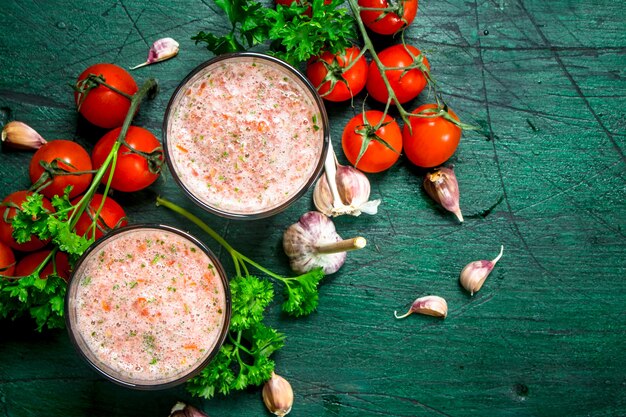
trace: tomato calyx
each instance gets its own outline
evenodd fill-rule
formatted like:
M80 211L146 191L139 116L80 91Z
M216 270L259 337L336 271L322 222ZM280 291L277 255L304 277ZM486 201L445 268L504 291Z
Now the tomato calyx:
M70 85L75 91L78 95L78 99L77 108L80 112L81 107L90 91L102 85L103 86L120 95L128 99L128 100L132 100L132 96L122 91L107 83L103 75L98 75L91 73L84 79L79 81L75 85Z
M136 149L132 147L127 143L125 139L121 139L121 144L127 148L127 151L122 154L124 155L135 154L143 157L146 161L148 165L148 169L150 173L155 174L159 174L161 171L164 162L163 157L163 148L159 146L150 152L144 152Z
M368 148L369 144L373 141L377 142L381 144L397 154L399 154L398 150L397 150L383 138L377 134L378 130L388 125L393 122L393 119L386 122L384 122L386 111L383 115L378 123L373 126L366 117L365 109L364 108L362 113L363 117L363 124L359 125L355 128L354 132L362 137L361 147L360 148L359 153L354 164L355 168L358 168L358 164Z
M328 62L318 57L314 62L319 62L324 66L327 72L323 79L316 88L318 91L322 86L328 82L331 82L326 92L319 96L324 97L332 93L337 83L340 82L344 84L350 93L351 96L354 96L350 85L343 75L344 73L348 71L353 67L363 54L361 51L355 58L349 61L345 50L334 56L331 63ZM343 67L339 61L339 57L344 62L348 62L348 65L344 66Z
M437 100L437 107L426 108L417 113L408 113L407 115L410 117L435 118L440 117L449 122L455 125L463 130L478 130L479 127L461 122L458 118L451 115L450 110L447 104L442 102L441 100ZM411 132L412 126L408 124L409 131Z
M56 176L73 175L78 176L86 174L93 174L97 172L97 170L75 171L71 171L63 167L76 168L74 165L59 158L56 158L49 162L42 160L39 161L39 165L43 168L43 172L37 180L31 187L29 190L35 192L39 192L51 184L53 180Z

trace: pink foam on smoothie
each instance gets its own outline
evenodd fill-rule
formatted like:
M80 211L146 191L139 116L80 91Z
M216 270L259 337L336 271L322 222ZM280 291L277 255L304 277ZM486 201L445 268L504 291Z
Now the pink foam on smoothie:
M79 335L91 353L91 360L102 365L103 370L124 381L142 383L163 383L180 378L198 366L209 354L215 346L225 325L226 303L225 290L217 269L205 252L190 241L173 232L157 229L136 229L115 236L93 251L81 265L73 280L79 280L72 308L75 315L74 333Z
M323 151L324 137L320 112L312 93L285 68L261 59L244 58L224 60L209 66L195 75L180 89L172 107L172 114L167 131L167 147L176 173L187 189L202 202L221 211L238 214L252 214L271 210L290 200L304 188L314 174Z

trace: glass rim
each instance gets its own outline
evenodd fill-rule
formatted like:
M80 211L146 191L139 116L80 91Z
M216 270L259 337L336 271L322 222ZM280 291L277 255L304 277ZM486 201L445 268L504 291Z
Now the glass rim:
M225 270L216 255L202 242L188 232L169 225L154 223L141 223L121 227L106 234L88 247L78 260L68 282L64 305L65 323L72 345L89 366L107 379L121 386L141 390L154 390L165 389L180 385L197 375L213 360L221 348L228 334L229 330L232 312L232 304L230 286ZM112 238L118 235L140 229L151 230L164 230L178 235L188 240L200 248L209 258L215 267L224 287L225 307L223 326L213 348L206 357L188 372L173 380L161 383L147 383L129 381L124 378L116 377L108 366L104 369L88 356L85 348L81 347L78 340L80 336L73 328L70 312L70 301L72 290L79 285L76 273L91 254Z
M172 94L166 108L162 126L163 149L166 163L172 176L177 184L192 201L206 211L224 218L239 220L255 220L270 217L283 211L297 201L311 188L322 173L330 144L330 130L328 117L324 103L314 86L300 71L290 64L276 57L264 53L247 51L243 52L226 53L216 56L202 63L193 69L178 85ZM235 213L223 210L208 204L200 199L183 183L175 169L170 153L168 143L168 127L174 103L183 89L194 76L206 68L223 61L238 58L253 58L267 61L279 65L295 76L311 94L321 116L322 122L323 140L320 158L311 176L300 190L278 206L260 212L250 213Z

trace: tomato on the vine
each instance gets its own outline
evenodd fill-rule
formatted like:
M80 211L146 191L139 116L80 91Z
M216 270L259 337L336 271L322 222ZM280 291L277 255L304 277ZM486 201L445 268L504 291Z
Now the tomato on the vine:
M13 235L13 227L11 223L11 219L16 216L16 212L21 205L32 192L26 191L17 191L7 196L0 205L0 240L16 250L27 252L34 251L42 248L47 243L32 235L29 241L22 243L17 243ZM50 212L54 212L54 209L49 200L43 197L43 207Z
M67 140L55 140L47 143L34 153L29 166L29 173L32 184L37 184L37 187L44 196L51 198L55 195L62 196L65 188L70 185L72 186L69 196L71 198L84 192L89 186L93 176L91 172L92 166L89 154L80 144ZM76 172L86 172L81 174L71 174Z
M420 167L428 168L437 166L442 164L450 158L456 150L460 141L462 131L460 127L442 116L428 117L409 116L411 129L405 124L403 131L403 143L406 156L412 163ZM424 104L413 111L414 114L436 114L441 110L437 104ZM459 122L457 115L452 110L447 109L448 116Z
M409 101L418 96L427 84L427 79L425 74L430 68L429 63L425 56L421 55L420 50L410 45L399 44L386 48L378 54L378 57L385 67L400 68L412 67L408 69L391 69L384 71L387 77L391 87L395 94L398 102L401 104ZM368 93L376 100L382 103L386 103L389 98L389 93L376 63L373 60L370 64L366 86Z
M83 81L91 74L102 77L107 84L131 97L138 91L138 86L130 74L122 68L113 64L101 63L90 66L78 77L77 84L84 92L75 92L75 100L79 111L90 123L103 128L114 128L122 125L130 107L130 99L103 85L86 85Z
M418 0L398 0L391 2L387 0L358 0L359 6L367 8L390 9L394 10L361 10L360 15L365 25L373 32L384 35L392 35L413 22L417 13L418 4Z
M39 273L40 279L45 279L54 272L54 268L56 267L56 274L68 282L71 270L67 254L58 250L54 257L54 264L51 258ZM29 276L46 258L50 254L51 250L41 250L27 255L18 262L14 272L15 276Z
M124 192L132 192L140 190L149 186L158 178L163 160L163 154L161 144L152 133L142 127L130 126L124 141L117 153L117 161L111 182L111 188ZM104 135L96 144L92 152L92 162L95 169L100 168L106 159L119 135L121 128L117 128ZM102 184L108 181L110 170L110 166L102 180Z
M11 248L6 244L0 241L0 275L9 276L13 276L15 268L15 257L13 252Z
M95 229L95 235L92 226L96 217L96 214L102 202L104 196L101 194L95 194L85 210L79 218L75 226L75 233L81 236L85 236L88 238L95 236L95 240L97 240L110 230L124 226L128 224L125 211L122 207L109 196L104 200L104 204L99 214ZM76 205L79 201L78 198L72 201L72 205Z
M391 167L398 159L402 150L402 134L399 126L392 117L376 110L365 111L365 118L360 114L352 118L345 127L342 136L342 147L347 158L351 164L360 170L369 173L375 173L383 171ZM381 121L380 127L375 129Z
M317 90L321 97L328 101L337 102L348 100L357 94L364 88L367 79L368 67L367 61L363 55L359 56L361 50L353 45L337 55L327 51L323 52L320 56L312 58L307 64L306 75L313 85ZM351 68L346 70L346 66Z

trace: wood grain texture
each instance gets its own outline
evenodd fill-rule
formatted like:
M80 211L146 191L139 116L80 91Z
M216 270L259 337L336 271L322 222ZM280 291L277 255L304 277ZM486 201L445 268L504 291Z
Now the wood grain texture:
M349 254L345 268L323 282L318 312L297 321L280 315L278 300L269 311L269 322L288 335L286 347L276 354L277 371L291 381L296 394L293 416L626 416L626 179L624 151L626 147L626 3L618 1L469 0L423 1L406 38L428 55L434 75L449 105L466 121L482 129L466 132L452 161L459 180L466 223L458 226L452 216L435 206L420 188L422 172L403 159L388 172L371 176L373 197L383 200L378 216L336 219L336 225L342 236L364 235L369 247ZM86 66L104 61L127 67L142 62L152 41L169 35L181 43L181 53L175 59L133 72L138 81L153 75L162 89L154 101L144 104L135 122L159 134L165 107L176 85L189 71L212 55L189 39L199 30L228 31L227 23L211 0L138 0L70 1L4 0L0 21L0 123L15 119L29 123L48 139L69 138L89 147L103 134L77 119L68 86ZM138 392L118 387L98 377L77 357L64 332L33 334L31 322L0 323L0 414L6 416L165 416L176 400L190 401L213 417L266 415L258 388L207 401L189 398L183 388L154 392ZM289 267L281 248L281 232L312 206L309 194L283 213L266 220L241 223L203 215L184 196L167 172L150 190L130 195L117 195L133 222L156 221L188 229L217 252L231 273L230 259L196 228L153 203L155 195L162 194L201 215L242 252L285 275ZM502 259L480 292L471 298L458 286L458 273L467 262L496 256L501 243L506 248ZM0 190L2 195L28 186L28 153L2 153L0 160ZM417 295L436 294L447 298L450 310L446 321L416 315L396 322L392 311L406 309ZM360 111L361 95L354 109L346 105L328 105L335 142L349 118ZM428 101L424 94L413 105Z

